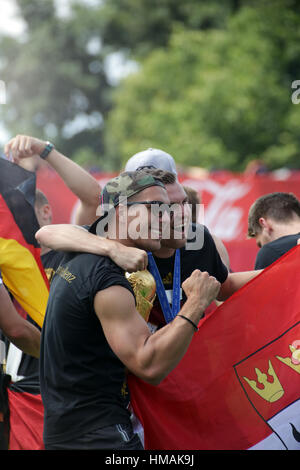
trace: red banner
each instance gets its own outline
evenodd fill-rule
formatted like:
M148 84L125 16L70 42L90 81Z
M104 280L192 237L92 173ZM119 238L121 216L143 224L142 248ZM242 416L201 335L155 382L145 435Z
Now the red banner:
M133 407L144 428L146 449L185 450L240 450L252 448L273 449L300 449L300 283L299 265L300 261L300 247L296 247L241 289L210 315L202 320L187 353L179 364L159 386L154 387L130 375L129 382Z
M247 226L248 212L251 205L259 196L275 191L292 192L300 199L300 172L292 172L270 173L259 175L248 175L223 172L207 175L197 175L195 170L192 176L183 173L179 174L179 179L182 184L193 188L197 190L204 206L204 219L200 221L205 224L213 234L219 237L224 243L228 251L233 271L243 271L253 269L256 255L258 250L254 240L247 240ZM76 208L79 203L77 199L53 170L37 172L37 186L46 194L53 209L53 223L65 223L74 222L74 216ZM99 173L93 174L102 186L115 174Z

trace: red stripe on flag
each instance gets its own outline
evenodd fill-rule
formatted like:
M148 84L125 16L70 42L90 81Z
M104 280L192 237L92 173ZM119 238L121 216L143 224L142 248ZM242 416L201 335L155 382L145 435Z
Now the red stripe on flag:
M35 395L23 392L23 393L13 391L8 388L8 394L10 413L10 425L9 450L44 450L43 437L43 418L44 410L41 395Z

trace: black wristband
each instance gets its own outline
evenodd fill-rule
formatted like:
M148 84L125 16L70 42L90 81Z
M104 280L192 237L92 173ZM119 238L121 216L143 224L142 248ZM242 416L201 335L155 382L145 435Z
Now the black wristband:
M198 331L198 327L197 326L192 320L185 316L180 314L176 315L184 319L190 323L192 325L196 332Z
M54 148L54 145L52 143L48 142L46 142L46 145L44 149L40 155L40 156L42 159L46 159L46 158L49 154Z

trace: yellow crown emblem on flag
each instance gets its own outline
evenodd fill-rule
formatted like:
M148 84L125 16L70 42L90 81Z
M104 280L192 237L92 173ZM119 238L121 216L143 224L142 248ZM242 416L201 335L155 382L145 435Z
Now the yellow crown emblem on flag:
M247 377L243 377L244 379L254 391L258 394L264 399L269 402L272 403L280 399L283 395L284 391L280 382L274 370L274 369L270 359L269 362L268 374L262 372L257 368L254 368L257 376L257 381L248 379ZM273 379L272 383L267 379L269 374ZM264 386L262 388L258 386L257 382Z

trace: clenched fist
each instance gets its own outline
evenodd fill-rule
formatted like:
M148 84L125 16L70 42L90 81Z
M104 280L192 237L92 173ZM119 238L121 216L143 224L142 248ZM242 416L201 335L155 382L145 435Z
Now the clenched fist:
M31 157L35 155L40 155L46 146L46 142L42 140L30 136L22 135L18 135L10 140L5 146L4 151L7 157L17 164L19 163L20 159Z
M188 299L192 298L198 302L199 302L199 308L205 310L210 303L215 300L219 292L220 288L220 284L215 277L211 276L206 272L202 272L198 270L194 270L190 277L183 282L182 287Z
M112 245L112 247L109 252L110 258L119 266L126 271L130 273L138 271L142 271L146 269L148 264L148 259L146 251L137 248L131 247L127 247L119 243L117 243Z

